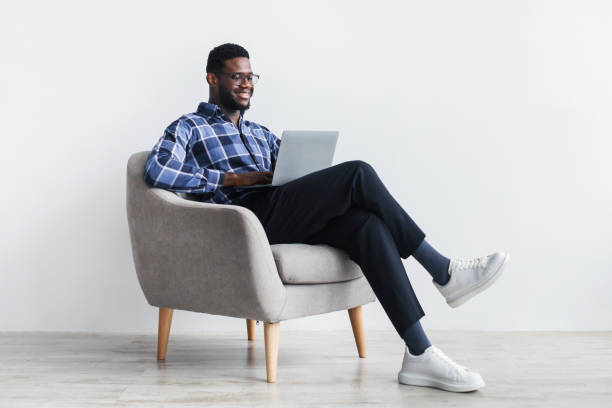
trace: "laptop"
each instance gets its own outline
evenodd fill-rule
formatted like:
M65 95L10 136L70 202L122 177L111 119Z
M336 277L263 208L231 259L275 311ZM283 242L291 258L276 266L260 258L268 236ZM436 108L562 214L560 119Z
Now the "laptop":
M275 186L279 186L313 172L324 169L331 166L339 134L339 131L284 131L282 134L282 141L279 150L273 178L271 184L259 184L248 186L240 186L235 188L248 189Z

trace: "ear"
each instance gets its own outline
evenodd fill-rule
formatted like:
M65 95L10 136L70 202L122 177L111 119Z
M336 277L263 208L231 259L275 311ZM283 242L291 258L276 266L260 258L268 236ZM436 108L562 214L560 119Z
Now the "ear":
M209 85L210 86L216 86L218 82L218 80L217 76L213 73L207 73L206 78L207 82Z

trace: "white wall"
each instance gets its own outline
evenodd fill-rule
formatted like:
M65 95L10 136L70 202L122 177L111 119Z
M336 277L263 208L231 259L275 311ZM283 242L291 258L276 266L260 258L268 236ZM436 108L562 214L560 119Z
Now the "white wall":
M208 98L203 71L209 49L224 42L238 42L250 50L253 69L262 75L247 116L280 134L283 129L338 129L342 132L335 162L359 158L371 162L394 195L428 235L429 242L449 257L470 258L502 250L512 254L512 265L496 285L457 310L448 308L419 264L412 258L404 263L427 314L422 323L427 328L612 330L611 190L612 70L612 5L605 1L437 1L291 2L12 1L3 1L0 19L0 112L2 116L1 213L0 330L156 331L156 310L147 304L138 285L130 251L125 210L125 165L130 153L151 148L170 122ZM174 330L244 330L242 320L179 311L173 321ZM345 311L282 323L287 328L349 328ZM378 302L364 308L367 328L392 328Z

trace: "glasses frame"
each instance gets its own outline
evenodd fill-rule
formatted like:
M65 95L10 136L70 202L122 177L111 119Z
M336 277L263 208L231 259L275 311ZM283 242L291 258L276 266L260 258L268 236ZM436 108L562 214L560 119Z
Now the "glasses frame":
M213 73L218 74L222 74L230 76L230 79L237 85L241 85L245 80L252 85L255 85L258 81L260 77L260 75L252 73L248 74L239 73L239 72L230 73L219 71ZM240 75L240 79L235 79L231 77L234 75ZM247 76L252 76L251 80L248 79Z

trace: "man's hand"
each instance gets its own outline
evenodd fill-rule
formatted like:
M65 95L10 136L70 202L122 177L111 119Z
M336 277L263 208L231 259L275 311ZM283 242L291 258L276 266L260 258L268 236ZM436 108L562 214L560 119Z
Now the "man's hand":
M258 184L270 184L272 181L273 172L245 172L243 173L226 173L224 181L223 186L248 186Z

